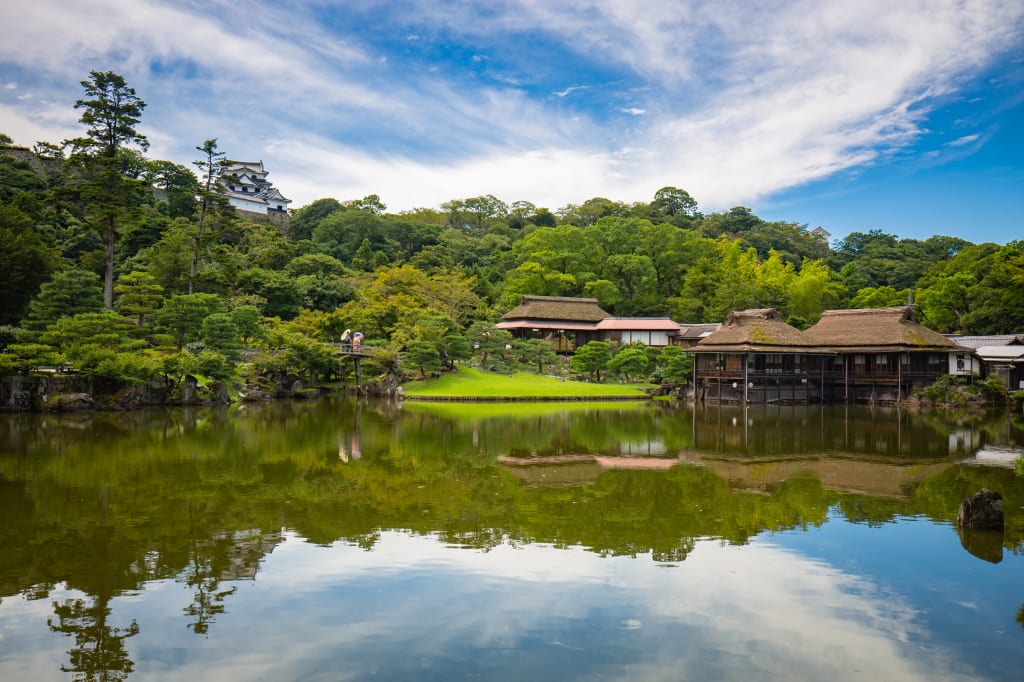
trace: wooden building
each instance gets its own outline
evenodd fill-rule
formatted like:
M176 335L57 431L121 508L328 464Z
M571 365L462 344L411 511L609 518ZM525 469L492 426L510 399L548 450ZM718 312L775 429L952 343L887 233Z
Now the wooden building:
M624 344L639 343L649 346L660 347L677 344L682 326L668 318L642 317L615 317L610 315L599 306L597 299L525 295L518 306L503 315L496 328L509 330L517 338L546 338L561 351L570 352L592 341L610 341Z
M754 309L731 313L723 325L687 351L695 354L695 396L698 401L752 403L787 402L814 402L821 399L824 365L833 352L812 347L800 331L784 322L776 309Z
M517 338L543 337L552 342L559 351L571 351L593 340L599 340L596 324L610 315L599 306L597 299L524 295L519 305L503 315L501 321L494 327L508 330Z
M927 387L943 374L971 375L970 351L918 323L911 307L825 311L816 325L802 332L785 323L774 308L733 312L719 331L713 332L688 351L695 354L695 397L712 402L768 403L777 402L896 402L906 399L914 390Z
M911 306L825 311L817 324L803 332L804 339L812 345L833 352L832 360L824 366L824 392L822 398L828 402L892 402L904 400L915 390L929 386L940 376L946 374L970 375L969 366L963 361L972 352L918 323Z
M597 323L596 328L602 340L619 342L623 344L639 343L646 346L659 347L674 345L680 334L681 325L668 318L638 317L607 317Z

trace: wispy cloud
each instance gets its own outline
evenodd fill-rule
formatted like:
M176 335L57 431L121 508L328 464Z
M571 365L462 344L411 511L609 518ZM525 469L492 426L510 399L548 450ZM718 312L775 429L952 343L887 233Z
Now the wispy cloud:
M949 143L948 142L948 146L955 147L960 147L968 145L980 139L981 135L979 134L972 134L970 135L963 136Z
M586 85L577 85L575 86L570 86L560 91L551 93L558 97L565 97L575 91L588 89L592 86Z

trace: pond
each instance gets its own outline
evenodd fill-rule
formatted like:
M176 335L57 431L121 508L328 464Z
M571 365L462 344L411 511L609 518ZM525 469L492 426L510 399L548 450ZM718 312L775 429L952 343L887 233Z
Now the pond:
M667 404L398 405L341 399L238 407L59 415L0 414L0 680L681 680L781 679L1016 680L1024 666L1024 483L1012 464L1024 447L1021 419L997 414L961 418L889 408L676 406ZM984 486L1003 493L1006 530L959 532L954 522L960 500Z

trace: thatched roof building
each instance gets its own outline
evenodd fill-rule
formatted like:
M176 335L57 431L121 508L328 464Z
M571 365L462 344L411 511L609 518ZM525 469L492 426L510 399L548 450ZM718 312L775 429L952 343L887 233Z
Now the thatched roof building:
M955 351L960 347L944 336L923 326L917 321L911 306L866 309L832 310L823 312L819 322L802 334L806 344L830 348L840 352L865 352L932 351Z
M611 316L600 307L597 299L524 295L520 304L502 316L502 321L495 326L504 329L529 329L594 330L597 323Z
M817 349L804 337L803 333L783 321L777 310L770 308L737 311L730 314L723 325L716 331L709 334L692 348L691 352L722 352L726 353L757 352L783 353L787 352L814 353Z

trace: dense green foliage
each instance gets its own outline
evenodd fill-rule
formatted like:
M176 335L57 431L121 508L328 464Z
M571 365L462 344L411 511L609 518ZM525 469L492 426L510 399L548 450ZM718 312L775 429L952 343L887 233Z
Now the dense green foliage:
M391 214L376 194L357 199L323 198L295 211L283 229L236 214L216 192L216 178L227 155L245 156L245 150L219 150L213 137L198 144L200 177L183 165L145 158L146 139L135 130L146 105L116 72L91 72L78 103L84 134L60 145L40 141L30 150L0 136L0 285L4 293L0 307L0 371L25 371L57 361L131 378L185 371L201 354L230 375L270 382L291 371L309 379L342 379L352 368L331 355L343 330L363 331L370 347L380 350L376 369L398 364L407 377L428 375L469 359L490 370L568 373L570 369L539 340L515 340L490 325L525 294L595 297L614 316L667 316L684 323L719 322L732 310L773 306L798 328L814 323L824 308L900 305L913 295L922 321L938 331L983 334L1024 330L1024 242L976 245L957 238L902 239L876 230L854 232L830 246L806 225L760 219L746 206L704 215L686 190L664 186L647 202L628 204L599 196L554 210L520 200L509 204L491 195L454 199L438 206ZM611 344L603 354L587 350L572 371L598 381L608 376L684 380L690 371L685 361ZM95 364L88 338L70 341L67 334L88 329L88 317L45 335L60 319L101 312L124 317L111 327L124 335L103 351L116 356Z

